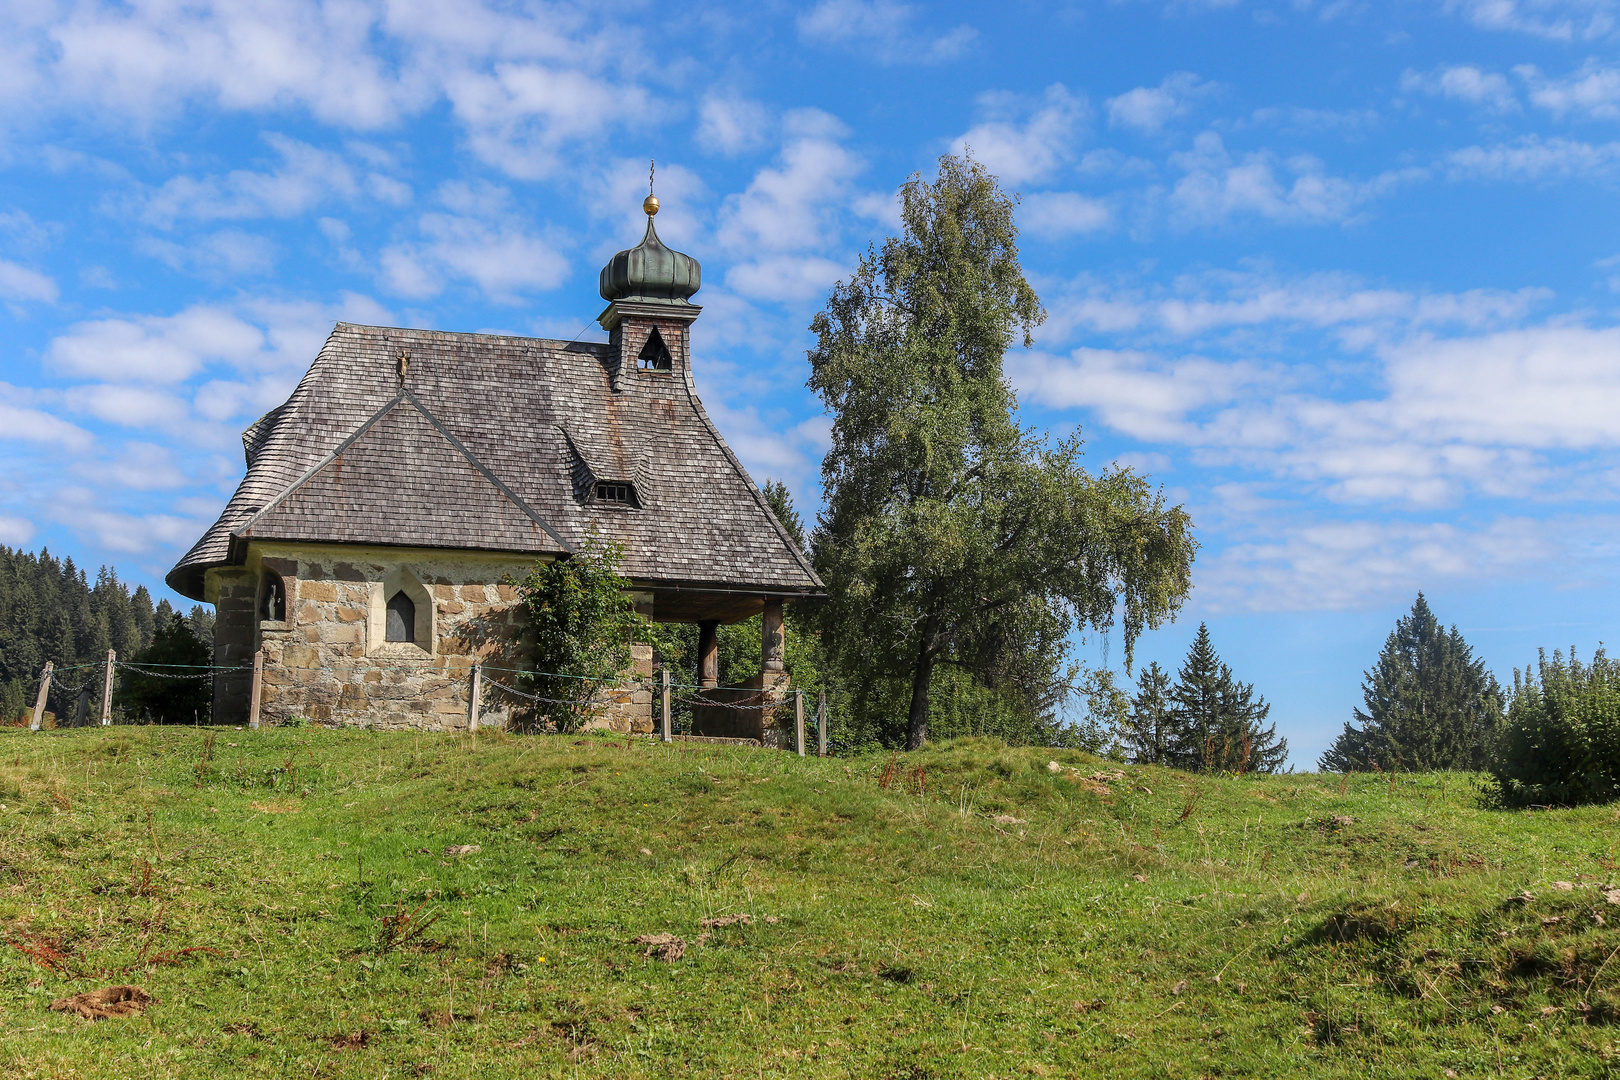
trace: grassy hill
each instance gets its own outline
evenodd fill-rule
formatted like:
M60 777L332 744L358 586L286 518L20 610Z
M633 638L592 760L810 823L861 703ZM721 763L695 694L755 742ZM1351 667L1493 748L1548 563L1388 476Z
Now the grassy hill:
M1620 901L1614 808L1511 813L1481 809L1470 776L1206 778L972 740L893 758L802 760L786 754L586 737L428 736L286 729L259 732L121 728L103 731L0 735L0 1069L8 1076L852 1076L1594 1076L1620 1073ZM155 1000L143 1015L94 1022L48 1009L52 1000L117 982L143 986Z

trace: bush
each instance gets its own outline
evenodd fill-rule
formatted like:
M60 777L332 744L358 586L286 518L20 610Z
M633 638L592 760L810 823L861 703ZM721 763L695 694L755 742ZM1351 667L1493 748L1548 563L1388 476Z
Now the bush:
M1490 769L1498 799L1505 805L1552 805L1608 801L1620 795L1620 663L1609 659L1600 647L1589 664L1580 663L1572 649L1568 662L1555 650L1550 661L1543 651L1535 670L1515 671L1513 692L1503 732L1493 751Z
M603 541L592 531L572 556L535 565L517 585L528 617L532 668L522 679L529 691L539 696L535 711L543 722L558 731L576 731L601 710L607 687L629 673L632 643L662 644L663 636L653 623L636 613L629 591L631 582L618 572L624 557L623 544Z

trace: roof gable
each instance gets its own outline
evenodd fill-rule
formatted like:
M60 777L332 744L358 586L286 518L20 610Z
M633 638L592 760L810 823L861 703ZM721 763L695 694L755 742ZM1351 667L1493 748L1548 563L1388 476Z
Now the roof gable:
M405 390L399 393L321 462L237 530L240 535L262 539L309 540L560 553L570 549L531 508L509 490Z

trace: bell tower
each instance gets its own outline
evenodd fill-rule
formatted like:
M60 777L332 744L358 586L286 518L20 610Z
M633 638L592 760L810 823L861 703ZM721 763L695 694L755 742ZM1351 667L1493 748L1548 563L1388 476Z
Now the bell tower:
M653 220L659 210L659 200L651 192L642 204L648 220L643 240L636 247L617 253L600 272L600 295L610 303L597 319L609 336L609 365L614 392L631 390L637 379L674 377L686 380L690 374L690 326L702 309L689 301L701 285L701 269L697 260L664 246L657 234Z

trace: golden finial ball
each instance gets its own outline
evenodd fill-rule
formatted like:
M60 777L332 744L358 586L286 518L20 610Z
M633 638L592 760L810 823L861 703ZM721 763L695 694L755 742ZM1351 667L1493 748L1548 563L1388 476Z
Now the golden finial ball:
M654 216L658 213L660 206L658 198L654 194L649 194L643 203L644 212L649 216Z

